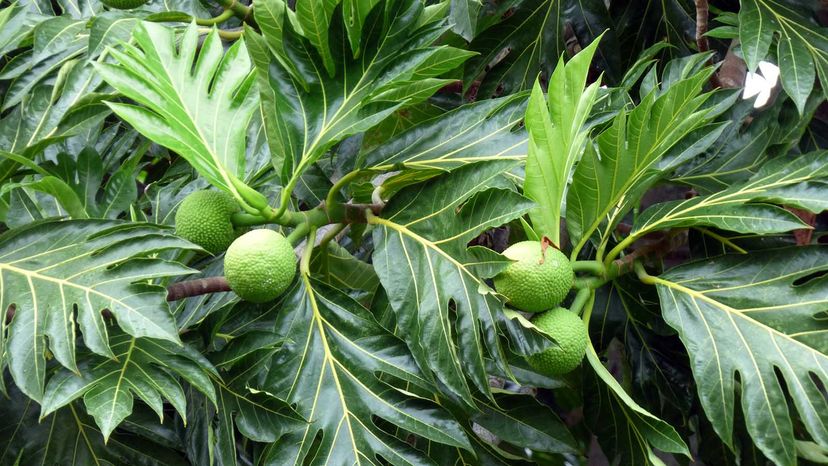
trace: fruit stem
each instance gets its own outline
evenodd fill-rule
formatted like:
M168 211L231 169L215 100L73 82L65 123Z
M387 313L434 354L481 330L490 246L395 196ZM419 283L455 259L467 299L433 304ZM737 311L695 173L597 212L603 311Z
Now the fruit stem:
M228 283L224 277L218 276L179 282L171 284L167 287L167 301L175 301L186 298L206 294L231 291Z
M604 264L598 261L575 261L571 263L573 271L578 272L585 272L590 273L598 277L603 278L607 275L607 269Z
M310 228L310 232L308 234L308 242L303 252L300 262L300 274L308 276L310 275L309 269L310 261L316 240L317 229L315 226Z
M593 290L590 290L587 299L583 308L582 320L584 324L588 331L592 312L594 307L595 294ZM592 342L588 338L588 347L592 349Z
M245 212L239 212L232 214L231 221L234 226L253 226L262 225L266 224L271 223L271 220L259 215L250 214Z
M588 278L576 278L573 284L573 288L580 290L592 290L597 289L604 285L608 281L604 279L596 277L590 277Z
M290 232L286 238L294 247L304 239L306 235L309 231L311 227L308 223L300 223L291 233Z
M241 3L237 0L218 0L218 3L226 10L232 11L236 16L245 21L252 15L252 8L245 5Z
M581 288L577 293L570 307L570 311L580 315L582 310L592 294L593 290L589 288Z
M231 9L225 9L222 13L215 17L203 19L204 18L195 18L197 25L204 26L209 26L223 23L236 15Z

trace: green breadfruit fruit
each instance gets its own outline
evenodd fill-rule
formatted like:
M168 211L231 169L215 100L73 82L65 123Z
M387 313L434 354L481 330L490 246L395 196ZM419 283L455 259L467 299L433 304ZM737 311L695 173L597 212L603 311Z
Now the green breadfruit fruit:
M555 308L555 309L541 313L532 318L532 322L540 329L554 338L557 344L548 348L540 353L530 355L527 360L531 367L540 373L553 376L563 375L578 367L585 354L588 338L586 327L578 315L564 308Z
M515 244L506 249L503 253L506 257L515 261L507 266L501 273L494 277L494 284L498 292L505 297L513 307L528 312L538 312L554 308L560 304L567 295L573 284L574 278L574 273L567 257L560 251L552 247L547 247L545 252L542 252L542 244L537 241L524 241Z
M224 259L224 272L230 288L244 300L259 303L270 301L281 295L290 285L296 272L296 259L292 245L283 235L272 230L258 229L246 233L235 240L228 249Z
M187 240L200 246L212 254L216 255L226 250L237 236L235 228L231 221L232 214L240 211L239 205L231 195L220 191L204 190L191 193L183 200L175 215L176 234Z
M104 5L110 8L124 10L133 9L141 6L147 3L149 0L100 0Z

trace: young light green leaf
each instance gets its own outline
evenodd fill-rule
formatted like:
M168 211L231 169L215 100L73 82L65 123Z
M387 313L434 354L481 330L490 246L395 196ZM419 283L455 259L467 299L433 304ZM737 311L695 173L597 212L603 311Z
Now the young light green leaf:
M534 229L538 236L547 236L555 245L560 245L560 220L569 180L573 169L581 157L589 129L584 127L596 98L599 82L593 83L585 88L587 76L592 58L600 41L600 37L565 64L561 56L549 82L547 100L543 95L539 81L536 81L528 105L525 122L529 137L528 153L523 187L525 195L538 205L529 214Z
M567 227L574 246L573 255L577 255L597 231L600 249L607 242L617 223L637 202L644 191L680 161L672 157L669 164L660 167L659 162L676 147L680 148L678 159L686 160L700 152L715 141L715 137L702 137L695 131L712 121L711 109L703 106L710 95L701 91L712 70L704 70L679 80L664 90L654 89L631 112L621 111L615 118L611 126L597 137L596 146L588 149L575 170L567 201ZM709 126L708 131L718 134L724 129L719 126ZM692 136L691 144L682 145L682 141ZM707 145L696 143L700 137Z

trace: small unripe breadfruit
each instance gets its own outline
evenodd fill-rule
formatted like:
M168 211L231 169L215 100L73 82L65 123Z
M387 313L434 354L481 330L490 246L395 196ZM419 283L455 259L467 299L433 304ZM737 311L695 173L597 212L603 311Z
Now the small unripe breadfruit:
M527 359L528 363L539 373L554 376L562 375L572 371L580 364L585 354L588 338L586 327L578 315L564 308L557 308L538 314L532 319L532 323L555 339L557 346L551 346L542 352L531 355Z
M268 302L280 296L292 283L296 270L296 258L292 245L282 234L269 229L257 229L244 234L235 240L228 249L224 259L224 273L230 287L239 297L248 301L259 303Z
M503 255L516 262L511 263L500 273L494 277L494 284L498 292L506 298L511 306L526 312L538 312L554 308L562 302L573 285L574 273L568 258L559 250L549 246L543 253L541 243L537 241L524 241L512 245L504 251Z
M149 0L100 0L104 5L111 8L123 10L133 9L146 4Z
M226 250L236 237L236 232L231 220L231 215L241 210L238 204L231 195L220 191L204 190L191 193L183 200L175 215L176 234L191 242L200 246L212 254L216 255Z

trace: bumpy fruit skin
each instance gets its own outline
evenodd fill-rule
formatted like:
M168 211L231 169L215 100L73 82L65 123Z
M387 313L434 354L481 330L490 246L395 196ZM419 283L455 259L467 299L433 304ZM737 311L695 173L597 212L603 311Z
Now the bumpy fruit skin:
M146 4L149 0L100 0L103 4L111 8L124 10L133 9Z
M281 234L272 230L258 229L246 233L235 240L228 249L224 259L224 273L231 289L242 298L248 301L259 303L270 301L281 295L290 285L296 272L296 259L293 248L288 240Z
M216 255L226 250L237 236L231 220L231 215L239 211L240 207L232 196L224 192L205 190L191 193L183 200L176 213L175 220L177 234L191 242L200 246L212 254Z
M552 376L564 375L576 368L584 358L588 337L586 328L579 316L565 308L560 307L537 315L531 320L535 325L553 337L559 346L550 346L543 352L528 356L527 360L531 367L540 373Z
M560 304L567 295L573 284L574 278L574 273L567 257L560 251L552 247L547 247L545 253L542 253L541 243L537 241L524 241L515 244L506 249L503 253L506 257L515 261L507 266L503 271L494 278L494 284L498 292L506 298L513 307L528 312L538 312L554 308Z

